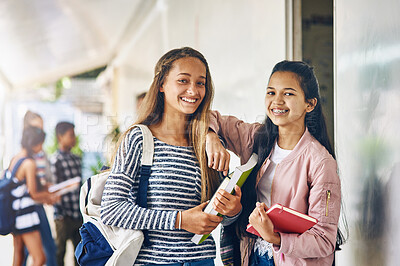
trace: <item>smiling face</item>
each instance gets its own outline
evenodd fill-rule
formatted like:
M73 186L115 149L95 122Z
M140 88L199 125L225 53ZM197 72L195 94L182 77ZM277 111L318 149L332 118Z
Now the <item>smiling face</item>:
M270 79L267 90L265 102L267 110L267 114L274 124L278 126L280 129L284 128L293 131L304 130L305 128L304 120L307 112L311 112L314 108L316 103L316 99L306 101L304 92L300 85L296 74L289 72L278 72L273 73Z
M205 95L206 89L206 67L199 59L192 57L186 57L174 61L172 67L159 91L164 93L164 111L167 115L172 112L177 113L181 113L187 115L195 113L195 112L201 103Z

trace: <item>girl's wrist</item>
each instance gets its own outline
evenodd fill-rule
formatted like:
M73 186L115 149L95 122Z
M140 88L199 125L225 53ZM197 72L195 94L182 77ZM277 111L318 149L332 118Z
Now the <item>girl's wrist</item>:
M235 218L239 216L241 214L242 210L242 206L240 204L240 208L237 210L233 211L233 215L232 213L225 215L230 218Z
M279 233L277 232L275 232L273 236L273 238L271 242L272 243L275 245L280 246L281 242L281 238Z
M181 230L182 228L182 211L178 211L177 214L175 223L175 227L176 229Z
M280 246L281 242L281 238L279 233L278 232L274 232L272 235L267 232L262 232L262 230L261 230L257 232L260 232L261 236L264 240L277 246Z

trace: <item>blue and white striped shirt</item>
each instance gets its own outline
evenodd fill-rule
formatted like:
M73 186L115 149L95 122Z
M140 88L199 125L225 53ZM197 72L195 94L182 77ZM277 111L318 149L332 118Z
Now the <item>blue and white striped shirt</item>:
M186 210L201 204L201 177L200 168L192 147L172 146L154 138L154 157L149 182L147 198L148 208L139 207L136 202L139 180L139 169L142 155L143 135L139 128L134 128L127 135L119 148L109 177L105 186L102 199L101 214L102 220L105 224L132 229L148 229L148 239L152 245L142 247L134 264L162 264L195 261L206 259L214 259L216 254L215 244L211 236L198 246L190 241L194 234L183 230L175 229L175 224L177 212Z

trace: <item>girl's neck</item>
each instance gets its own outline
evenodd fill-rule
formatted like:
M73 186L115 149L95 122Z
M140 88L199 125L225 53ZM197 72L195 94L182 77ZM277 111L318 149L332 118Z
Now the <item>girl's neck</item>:
M168 115L164 114L161 122L155 125L150 126L151 131L156 138L168 144L178 146L187 146L189 145L187 137L187 116L177 115Z
M29 156L28 155L28 151L24 148L14 157L19 157L20 158Z
M22 158L27 157L28 157L28 152L27 150L23 148L23 149L16 154L12 159L9 166L10 168L11 169L12 169L17 161Z
M303 135L305 131L305 126L303 127L298 129L292 130L294 129L288 129L280 127L279 128L279 134L277 142L279 147L286 150L293 150Z
M63 152L70 152L71 150L72 149L63 145L59 144L59 150Z

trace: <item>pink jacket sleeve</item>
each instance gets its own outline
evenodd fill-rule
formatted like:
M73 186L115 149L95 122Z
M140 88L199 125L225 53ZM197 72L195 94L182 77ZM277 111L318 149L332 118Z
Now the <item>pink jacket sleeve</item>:
M340 209L341 195L340 180L337 174L337 167L336 162L333 158L324 160L312 170L313 179L310 185L309 206L309 215L318 219L318 223L314 227L302 234L287 234L281 233L281 247L274 247L275 252L282 253L286 255L301 258L319 258L326 257L332 254L335 248L336 239Z
M256 123L250 124L244 122L233 116L223 116L217 111L210 111L210 128L219 135L224 138L226 142L227 148L232 151L241 158L242 163L247 161L251 157L254 141L254 135L257 130L262 124Z

